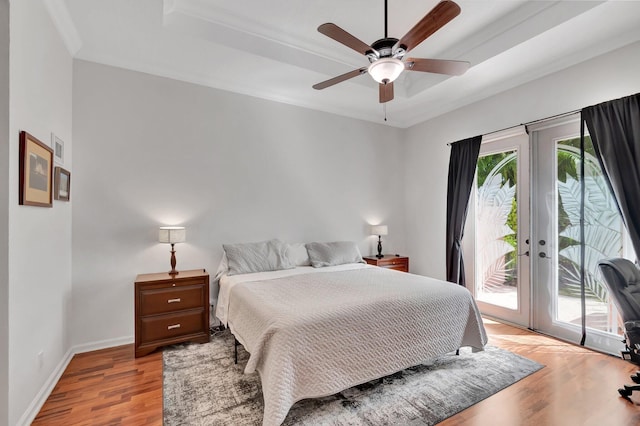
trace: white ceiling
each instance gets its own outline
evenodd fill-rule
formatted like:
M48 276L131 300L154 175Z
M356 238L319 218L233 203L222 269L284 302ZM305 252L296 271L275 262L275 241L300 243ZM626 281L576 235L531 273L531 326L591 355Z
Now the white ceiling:
M317 27L324 22L333 22L368 44L384 36L384 0L45 0L70 51L77 58L191 82L267 99L382 123L384 116L382 105L378 103L378 85L366 74L320 91L312 89L311 85L369 64L365 57L316 31ZM471 67L464 76L454 77L405 71L395 83L395 99L385 105L389 126L407 127L633 42L640 40L640 1L516 1L456 0L462 10L461 14L413 50L408 56L470 61ZM389 36L399 38L436 5L438 0L389 0Z

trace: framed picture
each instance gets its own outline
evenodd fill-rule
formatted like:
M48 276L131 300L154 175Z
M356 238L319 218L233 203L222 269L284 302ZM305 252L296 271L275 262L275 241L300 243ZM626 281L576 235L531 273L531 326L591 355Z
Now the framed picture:
M60 167L55 166L54 171L54 198L57 200L66 201L70 201L70 172Z
M49 147L25 131L20 131L19 183L19 204L44 207L52 207L53 150Z
M51 145L53 149L54 154L55 162L59 164L64 164L64 141L58 137L53 133L51 133Z

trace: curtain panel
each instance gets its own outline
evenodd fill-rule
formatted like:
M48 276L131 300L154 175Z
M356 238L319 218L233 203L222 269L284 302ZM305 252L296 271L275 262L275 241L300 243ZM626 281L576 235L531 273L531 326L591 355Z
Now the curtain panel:
M634 95L588 107L582 110L582 118L586 124L599 162L606 180L613 194L623 219L624 224L630 236L636 256L640 255L640 105L640 93Z
M451 150L448 177L447 204L446 245L446 280L464 286L466 285L463 255L461 246L468 209L468 205L475 174L482 136L478 136L452 143Z

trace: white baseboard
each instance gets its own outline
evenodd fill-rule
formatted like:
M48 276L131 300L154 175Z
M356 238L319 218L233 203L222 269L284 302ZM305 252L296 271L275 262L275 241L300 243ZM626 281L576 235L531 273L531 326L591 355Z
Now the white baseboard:
M109 348L124 345L130 344L134 343L134 336L123 337L103 340L95 342L79 345L73 346L73 353L76 354Z
M60 378L74 355L71 347L67 352L48 378L40 390L27 409L18 421L17 425L22 426L27 426L31 424L44 404Z
M134 343L134 336L124 337L104 340L80 345L76 345L70 348L51 374L18 422L16 426L27 426L31 424L41 409L75 354L83 353L103 349Z

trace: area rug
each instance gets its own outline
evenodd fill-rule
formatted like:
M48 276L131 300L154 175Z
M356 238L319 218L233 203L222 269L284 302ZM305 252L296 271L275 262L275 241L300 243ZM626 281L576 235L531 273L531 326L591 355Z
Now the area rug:
M351 388L329 397L299 401L291 409L283 425L433 425L484 399L542 368L540 364L499 348L487 346L483 352L472 353L470 349L462 348L460 355L448 354L437 358L429 363L410 368L384 378ZM163 351L163 413L165 425L262 425L263 401L258 373L246 375L242 372L249 355L239 346L239 363L234 365L233 352L233 337L226 333L212 338L211 343L173 346Z

